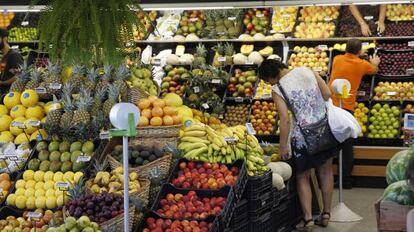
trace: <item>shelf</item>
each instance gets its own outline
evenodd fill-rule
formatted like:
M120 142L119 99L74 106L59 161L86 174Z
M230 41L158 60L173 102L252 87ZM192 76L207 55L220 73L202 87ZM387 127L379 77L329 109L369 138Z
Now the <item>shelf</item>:
M40 42L38 40L34 40L32 41L9 41L10 44L36 44Z

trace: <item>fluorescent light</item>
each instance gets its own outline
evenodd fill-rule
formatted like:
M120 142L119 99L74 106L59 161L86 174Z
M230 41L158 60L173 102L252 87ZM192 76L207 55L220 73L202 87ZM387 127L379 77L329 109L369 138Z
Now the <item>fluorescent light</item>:
M340 6L343 4L339 3L323 3L319 4L314 4L317 6Z
M44 5L30 6L16 6L6 5L4 6L0 6L0 11L18 12L39 12L44 9L45 9L45 7Z
M357 2L351 4L355 5L372 5L389 4L400 4L409 3L412 1L407 0L405 1L384 1L368 2L369 1L365 2Z
M205 7L199 6L201 7L193 6L195 7L190 6L186 6L186 7L149 7L143 7L142 9L146 11L159 10L206 10L223 9L232 9L236 7L230 6L225 6L209 7Z

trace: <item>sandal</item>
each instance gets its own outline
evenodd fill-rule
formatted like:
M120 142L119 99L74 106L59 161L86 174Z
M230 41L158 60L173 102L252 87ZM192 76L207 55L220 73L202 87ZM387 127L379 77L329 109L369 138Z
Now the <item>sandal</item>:
M313 227L314 223L313 224L313 219L305 220L304 217L301 221L303 222L303 225L300 225L296 226L296 230L298 231L305 232L311 232L313 231Z
M314 224L319 226L326 227L327 227L330 220L331 215L330 214L329 212L324 212L322 213L315 219Z

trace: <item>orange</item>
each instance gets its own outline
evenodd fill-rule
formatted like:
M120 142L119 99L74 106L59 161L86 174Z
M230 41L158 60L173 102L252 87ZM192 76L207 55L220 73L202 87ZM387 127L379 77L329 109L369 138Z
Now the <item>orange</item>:
M4 180L10 181L10 177L9 174L5 173L1 173L0 176L0 182Z
M174 124L173 118L171 116L167 115L163 117L163 125L168 126L170 126Z
M165 105L165 101L161 99L156 99L158 100L154 100L153 103L153 107L158 107L163 108Z
M144 109L143 111L142 109L141 116L147 117L145 118L150 119L152 116L151 109Z
M4 191L8 191L11 186L11 185L10 181L4 180L0 182L0 188L4 189L2 190Z
M176 115L176 111L175 108L169 106L165 106L163 109L165 115L167 115L171 116Z
M162 117L153 117L150 121L151 126L161 126L163 122L164 121L160 118Z
M149 108L151 105L151 101L147 99L143 99L139 101L138 104L139 109L142 110Z
M150 96L147 98L151 103L152 105L154 101L158 99L158 97L154 96Z
M151 112L152 114L152 116L157 117L162 117L164 114L163 110L161 109L163 108L158 107L154 107Z
M174 126L175 125L181 124L182 121L180 116L176 115L175 115L173 116L172 117Z
M139 125L137 126L142 127L144 127L149 125L149 119L147 117L143 116L141 116L140 118Z

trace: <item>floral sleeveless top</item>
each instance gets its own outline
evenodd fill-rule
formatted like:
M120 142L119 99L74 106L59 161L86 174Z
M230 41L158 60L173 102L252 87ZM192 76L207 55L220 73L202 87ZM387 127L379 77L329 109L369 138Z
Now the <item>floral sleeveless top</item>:
M304 67L292 69L287 75L281 78L280 83L292 106L294 114L302 127L315 123L323 118L326 113L326 106L317 82L315 75L311 69ZM306 144L299 127L298 127L292 116L292 122L290 134L292 145L293 154L297 157L302 156L298 151L306 149ZM283 98L283 96L276 84L272 88L274 92Z

